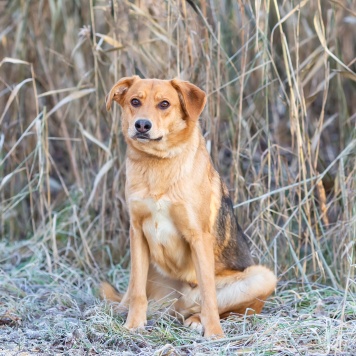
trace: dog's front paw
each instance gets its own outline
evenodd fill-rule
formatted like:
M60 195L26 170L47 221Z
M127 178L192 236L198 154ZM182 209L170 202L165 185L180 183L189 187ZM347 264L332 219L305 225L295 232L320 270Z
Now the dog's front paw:
M147 324L147 320L145 319L132 318L134 319L130 320L129 319L125 322L124 327L129 330L135 331L136 330L143 330L146 324Z
M205 338L219 339L224 337L225 336L223 332L222 328L220 324L213 326L211 325L205 328L204 335Z

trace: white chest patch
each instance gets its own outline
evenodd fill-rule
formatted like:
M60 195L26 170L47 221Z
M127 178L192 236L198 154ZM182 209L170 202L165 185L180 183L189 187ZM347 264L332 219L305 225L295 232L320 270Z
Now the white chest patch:
M196 280L195 272L191 256L190 248L186 240L181 235L177 229L170 215L170 207L172 203L168 200L161 199L157 201L151 198L145 199L132 199L130 202L131 206L138 205L146 212L147 217L144 218L142 225L142 230L149 245L151 260L158 270L162 273L175 278L192 282Z
M151 213L151 217L144 220L142 228L146 238L150 240L149 242L154 244L158 244L167 245L173 239L180 238L177 230L169 214L169 208L171 204L169 201L162 200L162 199L155 202L153 199L146 199L145 202Z

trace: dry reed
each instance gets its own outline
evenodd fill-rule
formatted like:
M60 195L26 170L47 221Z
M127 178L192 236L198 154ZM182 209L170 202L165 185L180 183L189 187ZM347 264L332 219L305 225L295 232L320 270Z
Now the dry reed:
M355 238L356 234L355 165L356 72L355 55L355 4L353 0L253 1L151 1L32 1L15 0L0 4L0 275L0 335L9 345L16 337L10 337L15 327L25 333L17 337L25 343L38 339L46 345L41 352L58 352L78 348L78 354L92 349L101 354L114 352L172 354L208 353L281 354L346 354L355 349ZM201 122L213 161L230 188L239 221L253 242L254 250L261 262L274 268L281 282L268 310L272 317L235 318L224 323L227 339L219 342L194 341L198 336L182 330L166 316L153 309L151 317L155 324L144 336L127 334L112 313L92 298L92 289L100 279L107 277L122 289L127 282L128 255L128 218L124 197L124 167L125 147L120 130L119 108L107 114L104 103L105 95L118 78L135 74L145 77L172 78L176 76L193 82L207 91L208 101ZM31 320L35 320L40 337L30 337L25 331ZM17 340L15 350L31 348ZM63 322L53 324L57 313Z

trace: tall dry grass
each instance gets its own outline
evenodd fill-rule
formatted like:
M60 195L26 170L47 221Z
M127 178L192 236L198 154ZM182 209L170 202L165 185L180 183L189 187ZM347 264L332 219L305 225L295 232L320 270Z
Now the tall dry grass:
M128 265L128 216L124 200L125 148L121 133L118 106L110 113L105 112L104 97L110 88L120 77L138 74L143 77L171 78L178 77L191 81L206 91L208 100L201 122L213 161L229 186L240 223L251 238L260 261L273 267L282 281L299 281L308 289L319 284L331 284L334 288L355 291L355 144L356 93L355 88L355 2L351 0L255 1L204 0L132 1L34 1L14 0L1 3L0 20L0 198L0 234L2 238L2 261L11 258L12 263L19 264L30 259L35 250L43 253L48 271L55 271L67 261L89 273L120 263L125 269Z

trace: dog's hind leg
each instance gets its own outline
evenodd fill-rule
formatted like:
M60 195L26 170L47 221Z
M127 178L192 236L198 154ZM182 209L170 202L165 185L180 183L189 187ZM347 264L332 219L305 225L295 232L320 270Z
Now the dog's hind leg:
M247 311L248 314L261 312L266 300L273 292L276 286L277 279L272 271L265 267L260 265L256 265L246 268L243 272L229 271L228 276L220 275L216 277L217 295L220 316L226 313L234 312L235 313L243 314Z
M276 278L272 271L260 265L255 265L247 268L242 272L229 270L223 272L215 277L215 281L218 307L218 311L221 318L225 317L231 313L248 314L261 312L267 298L274 290L276 286ZM183 295L175 305L176 311L186 318L184 324L187 326L193 325L196 329L199 318L200 308L200 297L199 288L192 288L187 285L181 291Z

